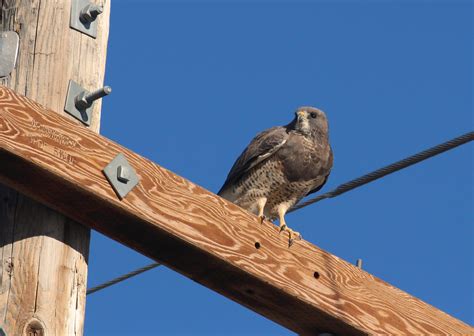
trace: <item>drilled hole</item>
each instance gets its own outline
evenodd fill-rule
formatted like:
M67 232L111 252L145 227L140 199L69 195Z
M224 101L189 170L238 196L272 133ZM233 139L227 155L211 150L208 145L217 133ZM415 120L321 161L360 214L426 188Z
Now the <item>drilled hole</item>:
M319 272L314 272L313 276L315 277L313 278L319 279L320 276Z
M261 245L259 242L255 242L255 248L258 249L262 246Z

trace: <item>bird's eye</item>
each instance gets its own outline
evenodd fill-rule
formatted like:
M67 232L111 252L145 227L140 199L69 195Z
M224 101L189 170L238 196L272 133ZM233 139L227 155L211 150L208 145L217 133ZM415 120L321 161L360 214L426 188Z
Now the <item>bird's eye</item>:
M313 112L309 115L313 118L316 118L317 116L318 115L314 112Z

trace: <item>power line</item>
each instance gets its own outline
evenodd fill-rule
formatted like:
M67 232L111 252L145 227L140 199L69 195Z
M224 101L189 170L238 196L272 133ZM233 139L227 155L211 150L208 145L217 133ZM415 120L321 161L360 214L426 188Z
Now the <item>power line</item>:
M402 169L437 155L471 141L474 140L474 132L468 132L468 133L428 149L406 158L355 179L340 185L335 189L324 194L315 197L309 200L295 206L287 213L292 212L325 199L335 197L356 188Z
M148 265L131 272L128 273L97 286L91 288L87 290L86 294L88 295L113 285L130 278L137 275L154 268L160 266L160 264L158 263L153 263Z
M324 194L314 197L314 198L294 206L288 213L292 212L327 198L332 198L347 192L351 190L376 180L385 176L432 157L474 140L474 132L468 132L468 133L433 147L401 160L372 172L350 181L340 185L335 189ZM97 286L87 290L87 295L108 287L161 265L158 263L154 263L149 265L128 273Z

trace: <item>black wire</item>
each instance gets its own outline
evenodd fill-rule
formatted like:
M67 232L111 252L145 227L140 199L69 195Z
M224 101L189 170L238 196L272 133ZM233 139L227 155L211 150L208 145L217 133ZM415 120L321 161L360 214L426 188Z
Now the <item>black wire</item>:
M153 263L148 265L134 271L128 273L97 286L91 288L87 290L86 294L88 295L108 287L125 280L144 272L152 269L161 265L158 263Z
M332 198L368 183L407 167L449 150L466 143L474 140L474 132L470 132L463 135L431 148L394 163L370 173L340 185L336 189L294 206L288 213L292 212L327 198ZM88 295L105 288L161 265L158 263L154 263L129 273L87 290L87 295Z
M324 194L314 197L314 198L294 206L288 213L292 212L325 199L335 197L356 188L402 169L454 148L461 145L474 140L474 132L469 132L465 134L416 154L404 159L384 167L360 177L340 185L335 189Z

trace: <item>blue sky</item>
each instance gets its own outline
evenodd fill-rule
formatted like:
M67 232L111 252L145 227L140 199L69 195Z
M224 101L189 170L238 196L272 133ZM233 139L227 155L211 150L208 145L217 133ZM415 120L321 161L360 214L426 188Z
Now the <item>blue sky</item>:
M269 127L289 123L297 106L310 105L326 110L330 125L330 136L335 156L333 172L323 192L351 179L473 129L473 7L471 1L240 1L135 1L113 0L106 77L114 92L103 101L101 134L214 192L219 189L235 159L256 133ZM468 144L334 199L326 200L286 216L288 223L312 243L351 262L362 257L365 270L454 316L474 325L474 287L473 145ZM88 297L86 312L86 335L289 335L293 333L163 266ZM89 266L89 287L151 262L152 261L94 231L92 238Z

